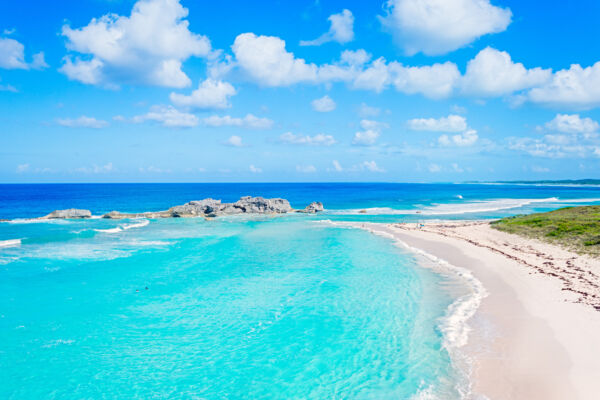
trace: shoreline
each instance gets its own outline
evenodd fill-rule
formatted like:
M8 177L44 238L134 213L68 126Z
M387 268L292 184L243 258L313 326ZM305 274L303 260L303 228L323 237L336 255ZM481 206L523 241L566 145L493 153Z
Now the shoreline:
M485 222L452 221L428 224L423 230L416 229L414 224L356 223L347 225L388 236L403 244L410 250L428 254L451 265L468 270L485 288L487 295L481 298L481 303L468 319L469 341L459 348L471 361L471 397L495 399L595 399L600 391L600 342L596 339L600 333L600 312L596 309L599 292L596 286L599 281L593 270L600 273L600 261L578 255L552 245L494 230ZM569 269L561 268L561 262L565 263Z

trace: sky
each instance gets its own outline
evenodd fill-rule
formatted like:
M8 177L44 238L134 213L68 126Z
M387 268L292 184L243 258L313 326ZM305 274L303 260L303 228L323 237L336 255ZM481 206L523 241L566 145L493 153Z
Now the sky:
M24 0L0 2L0 183L61 182L333 182L341 181L440 182L600 178L600 4L597 0L565 1L470 0L268 1L140 0L65 0L58 2Z

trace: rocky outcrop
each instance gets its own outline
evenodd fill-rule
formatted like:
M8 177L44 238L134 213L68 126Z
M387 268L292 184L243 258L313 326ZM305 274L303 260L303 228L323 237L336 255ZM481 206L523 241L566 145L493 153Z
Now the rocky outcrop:
M164 211L133 213L123 213L116 211L112 211L103 215L103 218L110 219L143 218L155 219L162 218L179 218L202 217L208 218L227 215L246 214L282 214L291 212L314 213L323 211L323 204L319 202L313 202L305 208L301 210L294 210L291 206L288 200L280 198L270 198L245 196L233 203L223 203L219 200L210 198L202 200L190 202L182 205L172 207ZM38 219L73 219L90 218L92 215L89 210L73 209L58 210Z
M90 210L78 209L67 209L63 210L56 210L47 215L40 218L41 219L77 219L90 218L92 215Z
M323 212L324 210L323 204L320 202L312 202L304 209L299 211L299 212L308 213L312 213Z
M287 199L275 198L268 199L261 197L256 197L246 196L233 203L223 203L219 200L209 198L197 201L191 201L183 205L175 206L165 211L129 214L113 211L104 215L103 218L115 219L132 218L179 218L202 217L208 218L227 215L246 214L281 214L295 211L306 212L312 212L323 211L322 203L314 202L303 210L294 210Z

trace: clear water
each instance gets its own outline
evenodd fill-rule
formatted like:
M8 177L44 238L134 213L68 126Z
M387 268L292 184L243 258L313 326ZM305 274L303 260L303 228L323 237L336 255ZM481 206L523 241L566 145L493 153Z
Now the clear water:
M28 218L45 214L57 208L74 207L89 208L96 214L115 209L126 211L157 210L206 196L230 201L246 194L287 197L296 208L319 199L332 211L320 216L244 217L139 221L84 220L37 222L26 219L0 223L0 290L0 399L116 398L281 399L410 399L431 394L440 399L460 398L465 381L444 344L441 327L450 304L457 299L450 278L418 265L416 256L394 245L391 241L368 232L315 222L322 219L395 221L434 218L484 218L574 204L595 203L600 196L599 188L500 187L481 185L309 185L1 185L0 218Z

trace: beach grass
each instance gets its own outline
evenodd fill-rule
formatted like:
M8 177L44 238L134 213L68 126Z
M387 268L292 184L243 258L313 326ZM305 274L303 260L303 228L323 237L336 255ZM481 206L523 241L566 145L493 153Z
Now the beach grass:
M592 255L600 258L600 206L581 206L564 208L548 212L516 216L501 219L492 223L492 227L499 230L541 240L562 246L579 253Z

